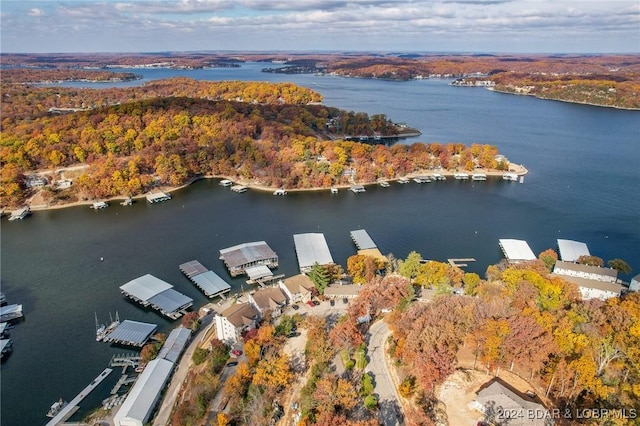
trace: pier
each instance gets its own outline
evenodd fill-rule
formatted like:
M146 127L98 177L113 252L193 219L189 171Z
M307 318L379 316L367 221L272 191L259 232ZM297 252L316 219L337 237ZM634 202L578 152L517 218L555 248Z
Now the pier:
M351 238L358 249L357 253L360 255L373 257L383 262L387 262L387 258L382 254L375 243L364 228L358 230L350 231Z
M159 193L155 193L146 195L146 198L149 203L156 203L165 201L171 199L171 195L163 192L157 192Z
M460 268L468 266L468 262L474 262L477 260L474 258L450 258L452 259L447 259L448 262L451 266Z
M51 419L45 426L54 426L63 422L73 415L78 410L80 402L94 390L113 370L109 368L106 368L86 387L75 397L70 401L68 405L61 409L56 416Z
M104 342L137 347L142 347L157 328L157 324L152 324L129 320L126 320L121 323L112 331L103 337Z
M203 266L199 261L194 260L180 265L179 266L180 271L190 280L209 298L219 296L223 299L226 299L225 293L229 293L231 286L222 279L219 275Z

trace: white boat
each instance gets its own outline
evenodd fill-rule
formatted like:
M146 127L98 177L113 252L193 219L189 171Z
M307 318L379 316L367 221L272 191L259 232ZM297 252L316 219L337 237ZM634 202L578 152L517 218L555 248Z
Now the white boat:
M282 196L287 195L287 192L283 189L278 189L274 191L273 195L278 196Z
M366 189L361 185L354 185L350 187L350 190L355 193L362 193L366 192Z
M120 322L118 313L116 310L116 318L114 321L110 314L111 323L107 326L98 323L97 313L95 317L96 325L96 341L102 341L114 330L120 325Z
M94 201L91 207L91 208L96 210L101 209L108 207L108 203L107 203L103 201L96 201L95 203Z
M399 184L405 184L409 183L409 179L405 178L399 178L398 181Z
M518 175L515 173L504 173L502 176L503 180L512 181L517 181L518 179Z
M10 339L0 339L0 358L3 358L4 356L12 351L13 343L14 342Z
M133 199L130 197L126 198L128 199L123 200L120 204L123 206L129 206L133 204Z
M61 399L53 404L50 408L49 412L47 413L47 417L53 418L54 417L65 407L68 405L68 402L62 400L62 397Z
M476 173L472 174L472 180L477 181L486 181L487 177L486 174L480 173Z
M17 220L21 220L27 217L31 212L29 208L30 207L27 207L23 208L12 211L11 215L8 220L13 221Z
M226 179L219 181L219 185L226 187L230 186L234 183L231 181Z
M461 180L467 180L469 177L470 176L466 173L455 173L454 175L454 179Z
M433 180L439 181L443 181L446 180L446 177L440 174L434 173L432 176Z
M331 194L338 194L338 188L332 187L330 190Z
M390 184L386 181L381 181L379 182L379 186L380 186L384 188L386 188L390 186Z
M243 185L235 185L237 186L232 186L231 189L234 192L239 193L243 193L247 191L248 187Z
M0 307L0 322L6 322L15 319L23 317L23 304L13 304L9 305Z

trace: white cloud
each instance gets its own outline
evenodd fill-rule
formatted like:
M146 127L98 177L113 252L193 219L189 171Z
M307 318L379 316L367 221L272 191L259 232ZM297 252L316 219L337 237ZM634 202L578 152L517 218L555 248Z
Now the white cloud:
M40 17L45 15L45 12L41 9L37 8L33 8L29 10L28 15L34 17Z

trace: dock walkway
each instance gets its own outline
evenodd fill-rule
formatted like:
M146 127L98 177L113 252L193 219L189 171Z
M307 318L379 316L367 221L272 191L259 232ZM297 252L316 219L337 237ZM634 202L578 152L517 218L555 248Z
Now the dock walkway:
M45 426L55 426L69 418L74 412L78 410L78 406L82 400L92 392L113 370L109 368L106 368L86 387L74 398L70 401L68 405L61 409L59 413L48 422Z

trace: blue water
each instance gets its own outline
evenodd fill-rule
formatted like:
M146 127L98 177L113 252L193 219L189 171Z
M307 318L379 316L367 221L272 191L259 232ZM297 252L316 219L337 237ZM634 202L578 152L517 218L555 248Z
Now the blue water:
M70 400L106 367L111 356L125 350L94 341L94 311L104 321L117 310L121 318L155 323L165 332L177 324L124 300L117 287L147 272L175 285L177 290L193 298L197 308L207 300L178 270L178 264L196 259L230 281L235 291L240 289L244 279L231 280L218 256L219 249L243 242L265 240L280 256L279 274L295 275L297 267L292 234L306 232L324 232L335 261L344 265L355 250L348 231L365 227L382 251L402 258L415 249L426 258L476 257L467 270L483 274L487 266L501 260L498 238L527 239L535 254L554 246L558 237L586 242L593 254L608 260L619 256L640 273L640 116L638 112L591 107L495 93L483 89L451 87L443 80L392 82L307 75L283 75L259 73L268 64L246 64L243 68L183 71L165 70L135 70L145 76L144 80L108 86L124 86L176 75L213 80L231 79L242 80L292 81L323 93L325 104L370 114L383 113L396 122L405 122L421 131L423 136L407 141L481 143L492 143L513 162L522 163L530 170L523 184L491 180L484 182L449 182L373 187L358 195L345 191L333 196L326 191L274 197L269 193L249 192L237 195L211 181L202 181L175 193L171 201L154 206L141 201L128 208L115 204L97 213L86 206L38 213L23 222L2 222L2 289L11 303L24 303L26 319L10 331L15 351L1 367L2 425L13 426L45 424L48 407L60 397ZM78 419L106 397L119 375L118 370L82 404Z

